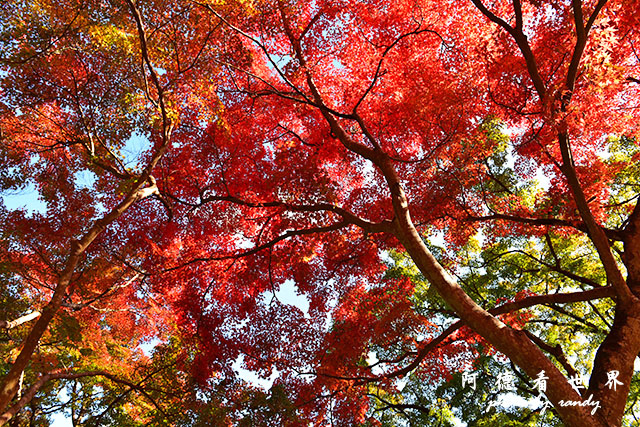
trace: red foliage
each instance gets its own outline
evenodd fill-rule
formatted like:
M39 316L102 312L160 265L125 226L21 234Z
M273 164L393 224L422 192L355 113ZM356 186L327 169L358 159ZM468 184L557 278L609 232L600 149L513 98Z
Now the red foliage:
M82 323L83 343L98 355L95 359L126 371L126 362L108 349L114 342L127 349L130 364L141 357L136 347L150 337L166 338L170 331L182 333L190 371L204 384L214 376L234 376L231 363L243 354L246 366L267 378L276 368L300 402L326 392L333 395L335 414L346 423L364 423L369 404L358 381L340 379L372 376L364 361L371 347L417 349L416 331L430 330L434 319L417 313L412 301L413 285L409 279L385 279L384 251L405 249L393 222L398 220L388 176L345 143L345 139L390 161L407 196L413 222L421 233L430 225L442 230L453 248L462 248L477 231L477 220L495 220L483 229L487 238L545 235L547 226L504 218L557 219L574 226L581 220L564 175L557 166L562 162L557 135L569 135L577 174L596 221L607 222L612 181L629 164L608 162L603 155L610 136L638 135L637 112L640 86L627 80L640 72L630 53L639 25L633 1L609 2L595 22L568 105L566 77L576 40L569 1L525 2L522 13L529 45L546 92L537 87L521 50L505 31L487 21L471 2L357 2L324 0L313 2L232 2L214 3L141 2L140 11L149 40L141 40L130 9L104 3L47 10L57 34L41 53L27 40L24 28L14 30L16 63L3 70L0 98L1 155L22 181L33 183L47 211L33 214L1 207L1 261L24 280L26 294L37 307L50 299L68 259L69 249L97 223L99 234L81 254L61 309ZM419 363L419 374L446 381L459 363L473 363L468 347L481 338L464 328ZM541 171L550 183L527 198L513 186L498 191L489 161L505 153L503 130L511 132L508 161L515 163L509 177L529 182ZM290 281L309 302L308 312L268 298ZM108 212L117 211L136 183L154 191L107 221ZM134 160L121 158L133 134L149 143ZM522 328L530 315L520 312L501 317L512 328ZM491 2L496 16L512 16L513 1ZM290 373L311 368L319 376L306 383ZM77 182L79 173L92 173L96 181L85 187ZM502 125L500 132L489 134L486 123ZM392 379L380 378L379 385L392 388ZM449 356L461 352L469 356L462 362Z

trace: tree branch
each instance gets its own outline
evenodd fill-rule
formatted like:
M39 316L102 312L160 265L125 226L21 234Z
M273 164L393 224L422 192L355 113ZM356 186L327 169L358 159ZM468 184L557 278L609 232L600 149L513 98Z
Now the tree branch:
M503 28L511 35L518 46L525 60L528 71L540 99L544 99L546 92L546 87L539 73L537 64L526 37L522 30L522 23L521 8L519 7L519 1L515 1L514 5L516 16L516 27L512 28L508 23L494 14L483 4L481 0L472 0L475 6L491 21Z
M169 146L173 125L169 117L165 101L165 96L156 72L152 67L147 48L146 36L139 12L131 0L126 0L137 24L143 58L149 69L158 92L159 102L162 118L162 141L156 149L148 163L136 180L131 189L120 203L100 219L94 222L80 240L72 240L71 249L63 270L58 277L58 282L51 300L44 308L40 316L25 340L21 351L5 377L0 388L0 411L4 411L17 392L20 376L28 364L42 336L48 328L49 324L59 310L76 268L86 250L102 232L136 202L158 192L155 180L151 175L153 170Z
M497 315L510 313L538 305L561 304L588 301L597 299L613 297L614 293L611 287L601 287L589 291L569 293L562 293L542 295L530 296L517 301L506 303L487 311L493 315ZM372 377L347 377L333 376L326 374L322 375L338 379L371 382L402 376L417 368L427 355L445 341L452 334L465 325L465 322L458 320L447 328L439 335L424 345L418 352L414 360L407 366L383 375Z
M358 216L339 206L328 203L318 203L310 205L299 205L278 201L250 202L231 195L223 196L210 195L203 198L200 204L203 204L216 201L223 201L254 208L263 208L276 207L295 212L330 212L338 215L343 218L344 222L355 225L370 233L392 232L391 221L385 220L379 223L372 222Z
M582 292L530 296L514 302L507 303L489 310L492 315L497 315L509 313L542 304L557 304L579 302L610 297L613 295L611 287L604 287ZM450 326L437 337L425 345L420 351L412 363L403 368L383 376L385 378L389 378L401 376L417 368L426 355L433 350L444 341L443 340L466 324L460 320Z
M607 275L608 280L613 286L619 298L619 302L624 303L635 299L628 286L619 269L610 247L608 239L603 229L596 221L590 209L581 185L578 179L574 165L568 138L567 134L561 133L559 136L559 141L563 162L561 169L567 179L579 212L587 228L589 236L597 250Z
M20 317L12 321L8 321L2 320L0 322L0 328L5 329L11 329L16 327L22 324L30 321L39 317L42 314L38 311L34 311L26 315Z
M494 213L489 215L481 216L468 215L464 220L474 222L478 221L499 220L503 220L536 226L544 226L569 227L588 233L588 227L584 222L574 223L567 220L556 218L529 218L512 215L498 213ZM609 239L617 241L624 241L624 234L621 230L616 230L602 227L603 231Z
M33 399L35 395L44 385L48 381L60 379L77 379L89 376L102 376L115 382L124 384L141 393L164 415L164 411L150 395L138 384L131 383L131 382L117 377L107 372L103 371L74 372L62 371L54 371L42 375L12 407L0 415L0 426L5 424Z
M283 234L278 236L270 241L255 247L249 250L233 254L220 255L209 257L201 257L193 258L188 261L176 266L163 269L162 272L174 271L185 267L188 265L200 262L221 261L241 258L257 254L261 251L272 247L282 241L292 237L334 231L351 225L350 223L344 221L321 227L315 227L288 231Z

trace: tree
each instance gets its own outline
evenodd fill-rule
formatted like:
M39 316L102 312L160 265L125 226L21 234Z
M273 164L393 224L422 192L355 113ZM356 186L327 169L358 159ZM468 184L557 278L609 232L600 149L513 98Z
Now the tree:
M452 419L447 405L425 406L425 396L449 396L463 408L466 391L456 390L463 369L484 367L480 385L496 377L506 359L524 397L542 376L554 413L467 411L466 419L483 424L561 419L568 426L622 425L628 397L638 394L633 362L640 351L638 159L638 19L634 0L563 1L359 2L186 2L128 0L124 3L70 2L61 5L27 1L11 1L2 19L3 83L0 117L3 191L31 181L47 205L46 213L4 210L2 258L5 281L13 284L3 301L15 301L40 313L16 349L0 390L0 409L8 410L25 372L33 386L55 377L68 349L50 349L53 359L43 364L43 338L59 327L81 330L88 348L116 343L123 348L117 373L108 358L96 357L91 369L77 356L66 379L89 376L137 386L148 402L156 399L128 377L157 363L134 355L135 349L144 339L179 340L184 365L156 370L160 379L179 371L195 381L182 423L197 424L207 414L222 423L234 410L248 423L304 425L328 422L368 425L398 422L393 413L415 422ZM242 355L245 367L265 376L280 373L268 396L236 381L231 364ZM310 301L307 313L277 300L276 290L290 282ZM136 160L120 156L136 138L149 144ZM153 411L138 404L130 419L148 422ZM79 173L89 173L95 181L84 188L77 182ZM588 388L574 388L577 374L589 375ZM445 239L440 249L429 242L438 233ZM598 410L579 403L599 401Z

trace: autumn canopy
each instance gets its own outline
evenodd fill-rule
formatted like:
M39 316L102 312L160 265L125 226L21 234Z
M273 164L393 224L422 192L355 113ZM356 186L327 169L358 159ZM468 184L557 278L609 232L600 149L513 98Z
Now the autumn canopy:
M48 426L65 413L74 425L269 426L536 425L583 427L633 426L640 414L640 379L633 366L640 349L640 22L638 0L275 1L249 0L6 0L0 11L0 425Z

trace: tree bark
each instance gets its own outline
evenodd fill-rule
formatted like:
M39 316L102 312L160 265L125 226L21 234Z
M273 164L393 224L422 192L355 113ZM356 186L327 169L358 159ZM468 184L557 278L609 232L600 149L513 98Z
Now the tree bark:
M581 400L581 396L573 389L564 376L543 352L527 336L524 332L512 329L475 303L451 276L446 272L429 251L412 222L408 202L401 185L400 180L389 158L383 154L378 162L391 190L395 216L396 235L420 271L436 289L441 296L465 323L504 354L533 379L542 371L548 378L549 385L546 394L568 427L610 427L597 414L593 416L590 408L578 406L562 406L558 403L562 400Z
M153 66L148 52L147 39L140 12L134 4L128 0L127 2L137 27L141 50L142 59L147 68L158 95L157 107L162 116L161 135L161 141L146 166L137 178L132 189L118 205L101 219L96 221L82 238L78 241L72 241L71 250L64 269L60 275L52 299L43 309L42 314L25 340L21 351L12 367L0 386L0 412L5 410L18 391L18 385L20 376L27 366L42 336L47 329L49 324L60 308L78 263L88 246L112 223L116 220L131 206L136 202L154 194L159 194L152 172L169 146L173 126L165 100L165 90L160 83L158 74Z
M66 263L65 268L60 275L52 298L42 311L40 316L24 341L22 349L0 387L0 411L4 411L18 391L20 376L27 366L41 338L47 329L50 323L60 308L76 267L88 246L93 242L106 227L118 218L135 202L149 196L157 191L155 184L151 187L141 188L147 180L139 180L137 185L119 205L104 217L95 223L80 241L73 241L71 251Z
M42 314L38 311L34 311L30 313L13 320L14 321L0 321L0 328L7 329L11 329L16 327L22 324L30 321L39 317Z

